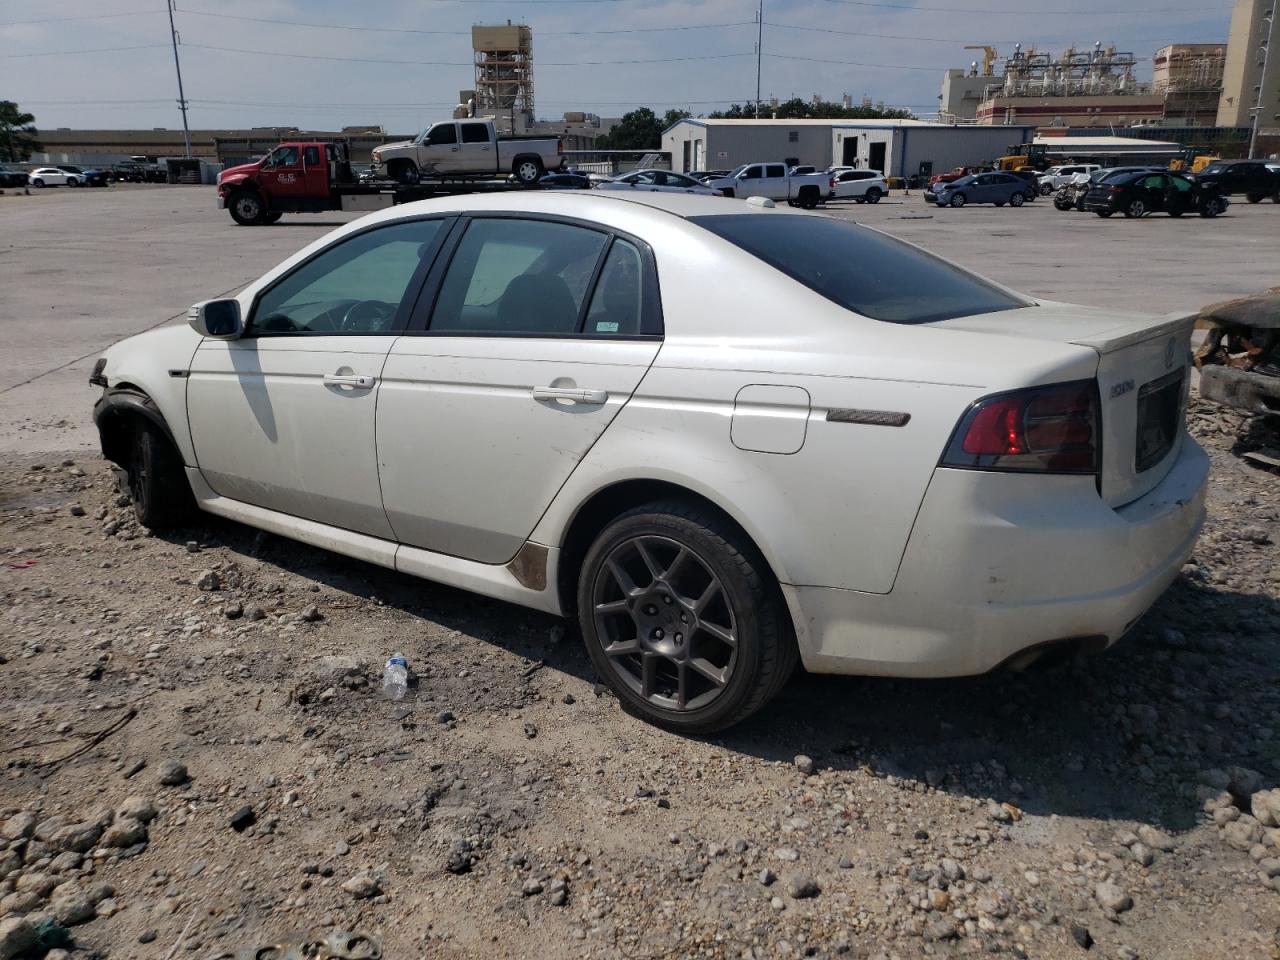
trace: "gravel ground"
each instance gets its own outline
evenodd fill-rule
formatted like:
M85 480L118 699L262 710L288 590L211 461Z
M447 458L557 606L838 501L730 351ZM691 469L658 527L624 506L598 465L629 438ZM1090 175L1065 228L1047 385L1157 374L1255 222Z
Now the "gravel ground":
M1235 958L1280 956L1280 847L1280 617L1280 483L1237 457L1241 449L1278 441L1273 428L1195 402L1189 420L1214 460L1209 524L1184 575L1126 641L1105 656L974 679L931 682L797 676L774 706L718 740L686 740L636 722L596 682L574 630L553 619L337 557L223 521L160 537L138 528L105 463L90 455L10 457L0 469L0 960L10 960L44 918L71 926L76 957L220 957L308 929L360 929L382 940L387 957L903 957L936 956ZM408 699L392 704L377 695L382 661L402 650L417 678Z

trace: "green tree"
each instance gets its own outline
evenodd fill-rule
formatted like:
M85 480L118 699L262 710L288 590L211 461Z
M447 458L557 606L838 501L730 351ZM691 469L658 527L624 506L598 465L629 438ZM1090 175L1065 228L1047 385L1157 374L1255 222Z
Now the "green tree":
M619 124L608 133L595 140L596 149L629 150L657 150L661 148L661 136L663 131L680 120L691 115L687 111L670 109L660 118L651 108L643 107L623 115Z
M914 116L908 110L895 108L883 109L871 106L861 106L845 107L840 104L825 102L814 104L796 97L780 103L775 107L761 103L760 114L761 118L796 119L910 119ZM751 118L755 116L755 105L749 102L743 105L733 104L728 109L708 114L712 118Z
M32 114L22 112L16 102L0 99L0 161L9 162L22 162L27 160L34 151L42 150L42 146L35 137L37 131Z

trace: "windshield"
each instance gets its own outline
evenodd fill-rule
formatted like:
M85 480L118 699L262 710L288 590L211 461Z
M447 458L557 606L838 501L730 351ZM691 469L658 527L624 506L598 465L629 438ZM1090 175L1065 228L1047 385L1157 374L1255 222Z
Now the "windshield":
M743 164L729 172L724 178L729 179L736 178L739 174L739 173L747 168L748 164Z
M851 311L877 320L907 324L926 323L1035 305L922 250L878 232L847 222L824 217L781 214L728 214L689 218L692 222L749 253L822 296Z

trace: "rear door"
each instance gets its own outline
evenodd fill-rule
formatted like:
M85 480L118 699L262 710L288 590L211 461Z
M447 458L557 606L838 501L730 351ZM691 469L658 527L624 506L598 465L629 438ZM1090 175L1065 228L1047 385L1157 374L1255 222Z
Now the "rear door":
M786 166L782 164L765 164L764 192L760 195L775 199L788 199L790 187Z
M651 364L661 344L661 313L651 252L641 241L576 221L513 215L476 217L458 225L462 235L421 302L411 333L396 343L387 360L377 415L377 443L384 507L400 542L485 563L503 563L514 557L565 480L630 397Z
M496 148L492 140L492 128L488 123L463 121L458 124L459 136L458 169L473 172L497 172L498 168Z

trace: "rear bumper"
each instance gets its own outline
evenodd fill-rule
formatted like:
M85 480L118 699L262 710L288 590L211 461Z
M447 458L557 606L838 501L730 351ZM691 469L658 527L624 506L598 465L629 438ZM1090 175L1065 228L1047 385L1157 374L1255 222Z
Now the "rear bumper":
M1201 367L1199 389L1202 397L1255 414L1280 414L1280 377L1236 369L1216 364Z
M938 468L930 484L891 593L880 595L823 587L784 585L806 668L816 672L921 677L965 676L986 672L1032 647L1087 638L1091 646L1107 646L1121 637L1173 581L1191 553L1205 517L1204 498L1210 461L1199 446L1184 434L1179 455L1168 475L1146 497L1115 510L1099 499L1092 477L1033 477Z

